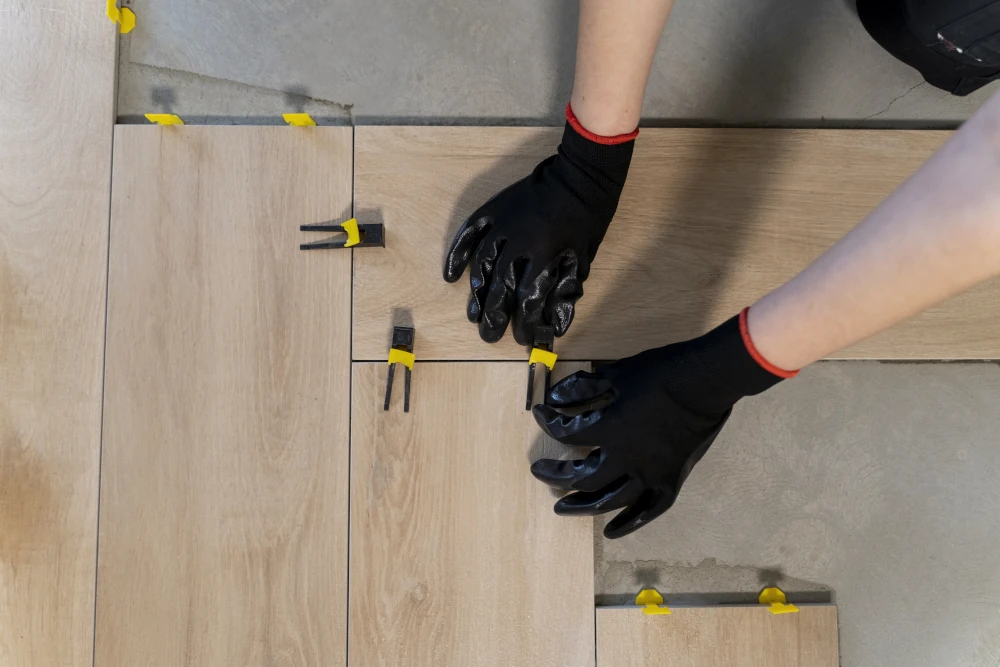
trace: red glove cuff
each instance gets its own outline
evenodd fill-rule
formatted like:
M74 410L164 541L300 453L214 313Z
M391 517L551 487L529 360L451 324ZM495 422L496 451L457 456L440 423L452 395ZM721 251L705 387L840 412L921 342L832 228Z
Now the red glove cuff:
M579 134L590 141L604 145L616 145L632 141L637 137L639 132L638 128L631 133L618 135L609 137L595 134L584 128L573 112L571 107L571 103L567 103L566 114L567 120L571 127Z
M799 370L791 371L785 370L778 367L769 362L756 348L749 334L747 319L749 307L742 310L739 316L739 326L742 339L747 350L751 357L764 369L770 373L781 378L786 379L793 378L798 374Z

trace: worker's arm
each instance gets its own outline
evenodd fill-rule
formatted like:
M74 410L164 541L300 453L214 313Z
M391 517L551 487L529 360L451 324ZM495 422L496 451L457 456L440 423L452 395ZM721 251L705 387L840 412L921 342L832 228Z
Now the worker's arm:
M760 353L778 367L796 369L847 347L920 312L991 277L1000 274L1000 95L994 95L929 161L858 226L795 278L760 300L749 311L749 333Z
M585 0L581 2L574 86L570 105L583 127L598 135L615 136L632 132L638 125L644 93L659 39L674 0Z
M559 337L568 330L592 262L616 210L628 172L644 92L652 61L672 0L582 0L575 80L563 138L557 154L540 163L531 175L504 190L471 214L457 233L445 258L444 279L455 283L469 266L471 294L467 309L470 322L478 323L480 336L489 343L501 339L511 321L516 342L530 346L538 326L552 326Z
M537 478L561 489L578 491L557 501L558 514L596 514L623 508L605 527L605 535L614 538L630 533L666 511L673 503L684 480L723 427L735 403L795 375L795 369L859 341L984 280L1000 274L1000 95L996 95L930 160L856 228L800 274L740 314L700 338L659 348L567 378L550 390L548 404L534 407L535 418L548 434L569 445L601 447L579 461L538 460L531 468ZM608 406L573 416L561 414L553 408L583 409L598 399L611 400Z

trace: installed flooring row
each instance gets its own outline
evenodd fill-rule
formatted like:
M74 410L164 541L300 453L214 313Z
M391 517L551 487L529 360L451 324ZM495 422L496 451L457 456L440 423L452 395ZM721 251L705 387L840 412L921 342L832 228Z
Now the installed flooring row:
M370 336L359 331L363 258L404 249L400 225L386 222L387 248L302 252L300 224L343 219L352 212L352 129L122 127L115 129L108 255L70 256L80 276L107 270L107 306L99 469L100 515L72 505L72 478L49 489L56 505L77 513L54 520L23 498L25 538L9 533L3 547L27 561L65 543L62 531L97 532L97 556L83 548L73 554L78 585L69 587L57 577L38 580L4 604L6 613L28 612L37 622L18 638L3 632L10 656L42 656L31 664L154 665L198 664L297 665L635 665L681 649L676 664L737 664L769 655L777 665L836 664L836 610L832 607L805 608L796 616L773 617L764 608L677 610L670 616L646 617L634 610L594 610L592 525L589 520L556 517L550 510L556 496L528 474L530 460L567 453L541 435L524 406L525 361L416 362L409 413L403 411L400 385L387 412L382 406L388 369L384 361L355 361L379 339L387 350L391 325L402 316L417 327L416 356L447 323L420 324L447 304L409 299L403 312L388 306ZM94 613L92 635L61 636L44 627L55 599L57 615ZM5 444L4 454L45 462L44 451ZM23 345L3 351L42 355L45 349ZM413 280L399 274L400 293L412 295ZM562 363L557 375L586 367L586 363ZM4 572L16 587L18 566ZM461 311L458 290L447 303ZM48 655L34 649L58 642ZM440 232L428 241L440 251ZM471 345L475 330L463 322Z
M540 456L567 454L540 433L523 405L525 362L416 363L408 413L398 385L388 411L382 406L389 367L383 362L351 362L352 250L302 251L300 225L347 216L352 208L352 132L346 128L304 132L254 128L198 128L179 131L122 126L116 130L112 195L95 665L247 664L469 666L594 665L602 622L607 628L601 665L639 665L659 641L696 642L683 664L715 664L718 651L760 657L726 636L759 638L763 627L782 636L773 649L788 664L836 664L836 616L833 607L810 608L792 619L772 619L766 609L728 610L737 616L700 618L690 610L650 625L637 610L606 610L594 622L592 521L553 515L554 494L527 474L529 463ZM557 366L557 375L586 367L582 362ZM385 309L381 337L391 328L393 311ZM433 303L409 313L417 324Z

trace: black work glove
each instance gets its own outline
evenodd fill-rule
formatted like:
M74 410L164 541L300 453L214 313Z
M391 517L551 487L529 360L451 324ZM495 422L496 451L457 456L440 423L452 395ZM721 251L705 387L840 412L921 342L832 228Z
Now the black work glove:
M480 337L491 344L501 339L512 318L515 341L522 345L532 345L536 326L551 325L558 337L566 333L573 319L574 304L583 294L582 283L587 279L593 259L615 213L631 160L636 132L612 138L596 137L582 128L567 107L568 120L558 153L540 163L528 177L508 187L475 211L461 226L444 261L444 280L455 283L471 262L470 280L471 294L466 312L470 321L479 324Z
M616 539L636 530L671 508L685 479L718 435L738 399L762 392L792 374L769 365L754 349L745 329L746 310L702 337L652 350L596 368L593 373L579 372L554 385L547 397L548 405L536 405L532 412L544 432L568 446L598 446L583 460L565 461L542 459L530 467L535 477L559 489L578 491L557 501L554 512L563 515L594 515L625 508L605 526L604 536ZM552 408L579 408L609 398L611 402L605 407L569 417Z

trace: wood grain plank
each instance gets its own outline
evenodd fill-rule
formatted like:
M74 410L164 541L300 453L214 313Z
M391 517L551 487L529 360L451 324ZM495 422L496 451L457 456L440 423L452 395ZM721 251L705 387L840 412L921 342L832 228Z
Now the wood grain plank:
M563 359L611 359L703 333L797 273L856 224L946 140L948 132L691 129L645 129L641 132L619 212L594 264L572 328L556 347ZM387 248L357 251L355 268L354 359L385 359L390 326L385 313L393 310L413 321L424 338L421 359L524 359L527 353L508 336L496 345L484 345L465 315L469 281L448 285L441 278L445 250L460 222L499 189L525 174L558 144L560 130L529 128L429 128L365 127L357 129L355 198L360 219L386 223ZM1000 358L1000 281L992 281L836 355L840 358L911 359Z
M345 664L346 651L350 252L300 252L298 225L338 218L351 208L351 132L350 128L121 127L116 128L98 594L96 664L105 667L200 665L309 666Z
M597 608L598 667L646 667L650 665L673 667L836 667L839 663L837 608L832 606L803 606L797 614L772 615L765 607L714 607L673 609L670 615L645 616L637 609Z
M557 496L529 474L530 462L546 453L567 454L564 447L543 437L523 403L527 369L525 363L418 363L414 369L410 413L402 413L402 382L397 373L391 410L382 411L387 369L385 363L354 364L352 396L350 662L352 666L462 667L580 667L594 663L593 524L591 519L557 517L551 510ZM556 370L567 374L580 366L564 365Z
M92 659L107 244L115 69L115 32L99 6L67 0L0 0L0 385L0 665L43 667L84 667Z

